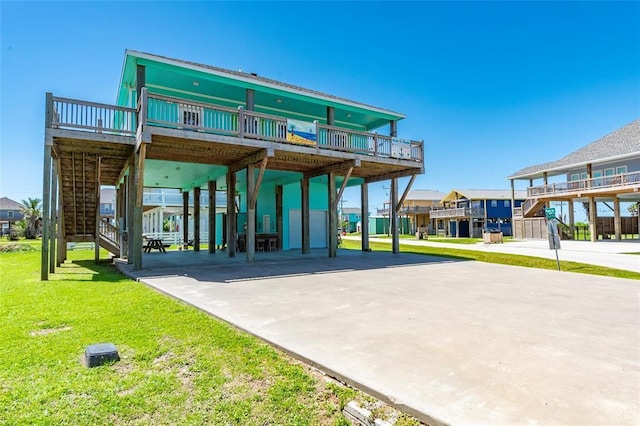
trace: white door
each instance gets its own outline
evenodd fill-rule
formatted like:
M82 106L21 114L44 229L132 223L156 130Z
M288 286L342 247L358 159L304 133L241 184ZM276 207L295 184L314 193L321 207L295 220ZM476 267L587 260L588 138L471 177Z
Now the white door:
M327 248L328 244L327 235L327 212L323 210L310 210L310 248ZM291 209L289 212L289 249L302 249L302 235L301 209Z

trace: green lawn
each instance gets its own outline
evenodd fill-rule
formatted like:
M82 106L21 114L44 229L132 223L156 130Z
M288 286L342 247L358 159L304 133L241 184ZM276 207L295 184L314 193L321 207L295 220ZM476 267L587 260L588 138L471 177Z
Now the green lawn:
M527 256L485 252L479 251L444 248L425 245L403 245L401 242L400 249L401 252L445 257L468 260L475 260L484 262L553 270L557 270L557 265L555 260ZM564 261L560 261L561 270L565 271L622 278L635 279L640 279L640 273L575 262ZM391 242L370 242L370 248L375 251L391 251ZM343 246L347 249L360 249L362 242L355 240L343 240Z
M108 263L94 264L94 250L69 250L70 259L53 273L47 283L39 281L40 249L30 252L0 253L0 424L171 424L288 425L347 424L341 413L342 406L351 399L371 401L368 397L354 390L324 379L320 374L253 337L186 305L121 276ZM89 344L111 342L118 347L122 359L114 364L90 369L82 365L84 350ZM412 419L401 415L401 424L418 424Z

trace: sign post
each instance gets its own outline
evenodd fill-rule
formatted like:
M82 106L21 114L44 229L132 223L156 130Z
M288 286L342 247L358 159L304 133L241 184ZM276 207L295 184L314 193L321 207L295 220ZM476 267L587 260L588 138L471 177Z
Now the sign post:
M557 267L560 272L560 266L558 254L558 249L561 249L559 233L557 227L558 222L555 213L555 208L545 208L545 216L547 221L549 248L555 251Z

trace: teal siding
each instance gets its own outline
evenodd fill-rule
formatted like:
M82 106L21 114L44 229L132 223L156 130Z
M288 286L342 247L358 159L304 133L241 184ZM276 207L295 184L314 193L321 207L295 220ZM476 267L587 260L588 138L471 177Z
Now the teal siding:
M289 212L293 209L301 209L301 195L300 182L295 183L283 186L283 250L289 250L290 229L289 228ZM327 211L328 197L328 191L326 183L317 182L311 181L309 190L310 206L310 210L322 210ZM301 232L301 230L294 230L294 232ZM313 222L309 226L314 227Z
M256 228L256 232L261 233L277 233L276 214L276 205L275 182L268 182L270 183L265 183L261 186L257 201L256 209L257 213ZM265 229L263 221L265 215L269 215L270 227L269 229Z

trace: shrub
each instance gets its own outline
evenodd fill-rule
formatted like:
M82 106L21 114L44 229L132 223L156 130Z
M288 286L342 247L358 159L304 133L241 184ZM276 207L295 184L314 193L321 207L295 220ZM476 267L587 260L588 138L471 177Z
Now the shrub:
M25 252L36 251L36 250L32 245L26 244L14 243L10 243L12 244L8 244L0 246L0 253L4 253Z

